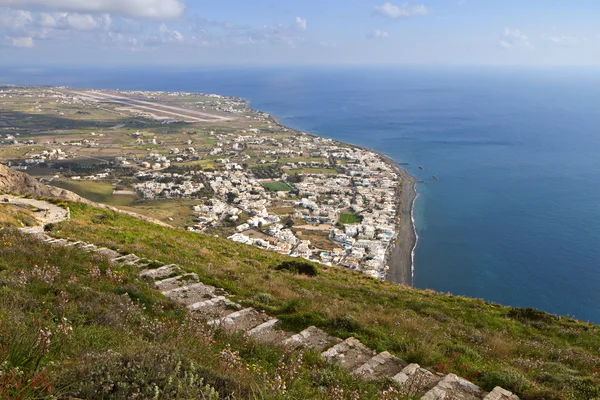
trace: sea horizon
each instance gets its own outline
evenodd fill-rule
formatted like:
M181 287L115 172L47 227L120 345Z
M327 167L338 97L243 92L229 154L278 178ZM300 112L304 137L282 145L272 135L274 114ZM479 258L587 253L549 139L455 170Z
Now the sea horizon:
M600 120L592 111L600 95L593 85L600 81L600 73L586 67L529 68L523 67L426 69L348 68L341 71L334 68L264 68L213 70L209 67L185 72L123 69L115 74L97 74L98 70L50 70L21 72L0 68L0 83L42 85L58 85L104 89L180 91L215 93L246 98L252 107L275 115L286 125L305 132L368 148L390 156L411 174L426 183L417 185L418 196L414 203L413 218L418 237L414 255L414 286L521 307L534 307L553 313L600 323L600 312L595 308L600 296L594 289L600 284L600 253L593 245L600 236L600 189L593 186L600 174L600 166L594 153L600 145L594 128Z

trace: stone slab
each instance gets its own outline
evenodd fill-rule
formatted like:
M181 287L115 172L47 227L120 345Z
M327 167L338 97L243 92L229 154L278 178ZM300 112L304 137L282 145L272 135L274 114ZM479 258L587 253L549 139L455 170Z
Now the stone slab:
M154 269L148 269L141 272L140 275L142 277L147 277L155 279L159 279L166 278L175 273L182 273L182 271L177 265L173 264L171 265L167 265Z
M283 345L291 349L295 349L303 347L311 349L320 352L343 341L338 338L329 335L321 329L312 326L293 336L283 342Z
M234 303L223 296L219 296L189 305L188 308L194 317L195 318L205 321L211 321L220 319L236 311L239 311L242 307L238 304Z
M500 387L495 387L494 390L484 397L484 400L519 400L519 397L515 395L511 392L507 390Z
M437 385L443 378L443 377L422 368L417 364L413 363L408 365L400 372L392 378L402 386L408 395L415 396L425 393Z
M182 275L157 281L154 282L155 287L162 292L182 287L183 286L198 282L199 278L197 274L192 273Z
M242 331L248 331L257 326L271 319L268 315L253 308L247 308L242 310L232 313L222 318L208 322L209 326L218 327L231 332Z
M322 355L327 361L335 363L348 370L351 371L363 364L373 357L376 353L356 339L351 337L323 352Z
M483 400L486 394L483 390L474 384L459 377L454 374L449 374L430 390L420 399L425 400Z
M252 338L263 343L272 344L280 344L293 335L293 333L278 328L279 323L280 321L278 319L274 318L252 329L247 332L247 336Z
M177 302L187 305L191 305L214 297L215 287L198 282L197 283L193 283L169 290L163 291L162 294Z
M387 377L392 378L403 370L408 364L404 361L394 356L385 350L384 352L378 354L351 372L352 374L366 380L372 380Z

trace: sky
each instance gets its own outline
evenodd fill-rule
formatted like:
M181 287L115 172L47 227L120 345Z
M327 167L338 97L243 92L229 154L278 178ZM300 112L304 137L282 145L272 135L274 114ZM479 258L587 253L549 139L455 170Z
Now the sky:
M388 0L0 0L0 65L34 67L72 65L123 66L273 65L600 65L600 1L596 0Z

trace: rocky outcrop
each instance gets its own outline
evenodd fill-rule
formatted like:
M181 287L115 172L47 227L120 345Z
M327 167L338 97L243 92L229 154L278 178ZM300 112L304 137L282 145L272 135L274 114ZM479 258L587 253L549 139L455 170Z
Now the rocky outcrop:
M58 188L43 184L27 174L15 170L0 164L0 193L13 194L24 196L28 196L36 198L42 197L59 199L69 201L78 202L84 200L76 194L67 190Z
M94 207L101 208L127 215L152 223L165 227L173 227L161 221L132 212L118 209L107 205L93 202L82 197L70 191L41 183L34 178L25 173L17 171L0 164L0 194L11 194L36 198L49 198L74 202L79 202L87 204Z

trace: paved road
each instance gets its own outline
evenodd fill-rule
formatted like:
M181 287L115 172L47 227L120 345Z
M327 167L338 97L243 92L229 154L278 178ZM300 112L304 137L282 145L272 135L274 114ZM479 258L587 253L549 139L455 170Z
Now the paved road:
M48 224L61 222L68 219L68 211L51 203L45 201L19 197L10 195L0 195L0 199L4 204L9 204L33 206L41 211L35 213L35 215L40 224L39 226L23 228L21 230L27 233L42 233L44 230L44 226ZM9 200L8 203L5 202L5 198Z

